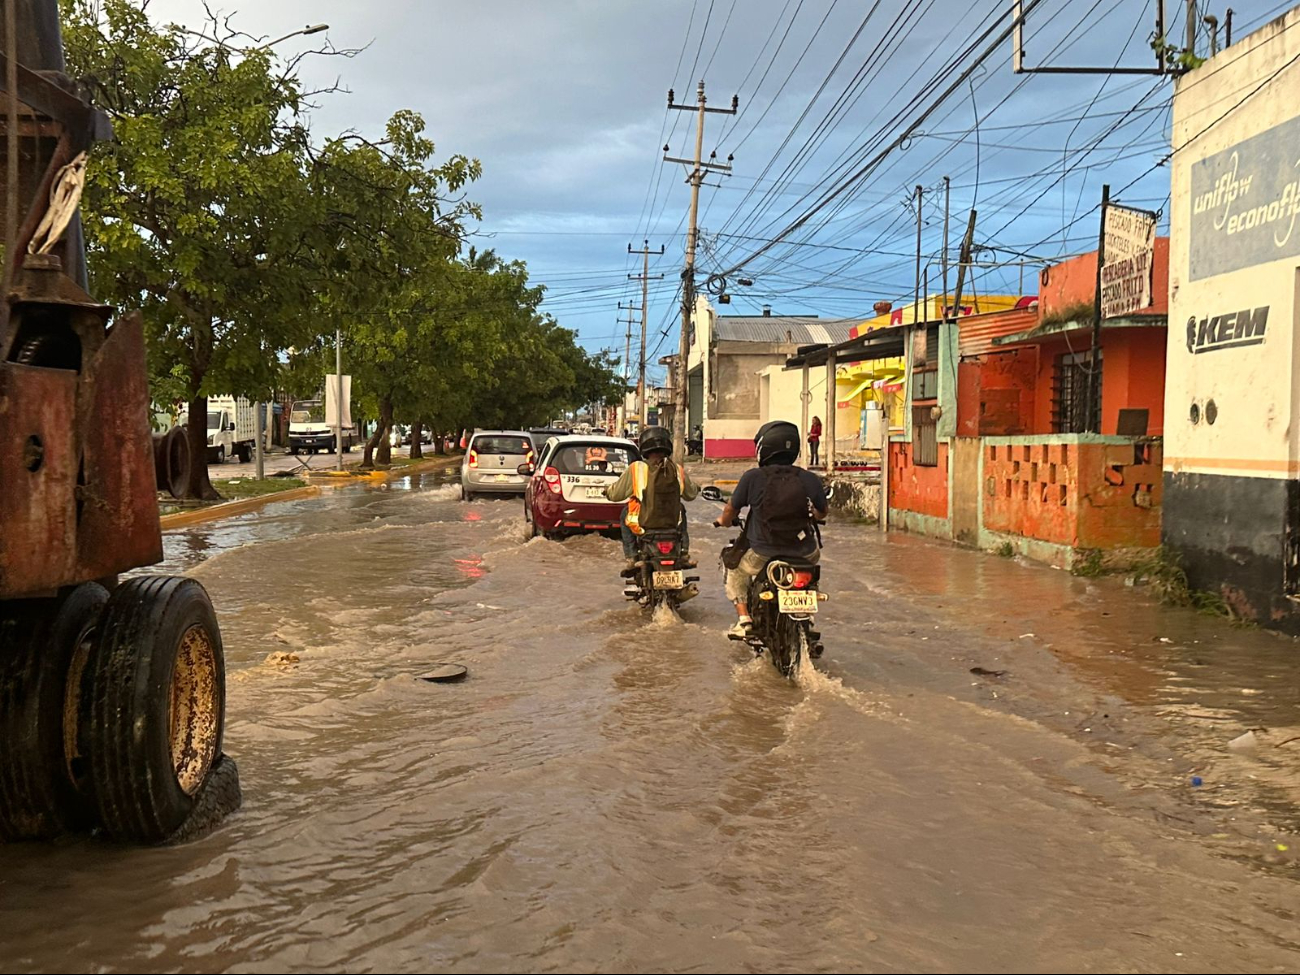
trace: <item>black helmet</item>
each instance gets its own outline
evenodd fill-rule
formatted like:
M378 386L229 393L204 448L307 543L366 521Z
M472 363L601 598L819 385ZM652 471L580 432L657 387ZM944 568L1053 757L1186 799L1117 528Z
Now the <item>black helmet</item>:
M801 447L799 427L791 421L769 421L761 427L754 438L759 465L778 464L793 464L798 458Z
M673 443L671 433L665 428L661 426L650 426L643 431L639 440L639 446L641 453L645 455L653 451L662 451L671 454L673 450Z

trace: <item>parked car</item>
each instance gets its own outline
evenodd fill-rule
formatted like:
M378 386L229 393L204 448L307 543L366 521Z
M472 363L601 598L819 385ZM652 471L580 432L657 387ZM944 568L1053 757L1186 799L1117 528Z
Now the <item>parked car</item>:
M528 478L518 470L523 465L532 463L536 455L529 434L523 431L499 431L475 431L468 439L461 469L462 500L471 501L479 494L524 494Z
M624 503L609 502L604 497L604 489L620 476L639 455L636 445L626 439L596 436L571 435L550 439L535 464L521 465L520 472L528 475L525 496L525 519L531 527L532 534L555 538L573 534L599 532L613 535L619 532Z

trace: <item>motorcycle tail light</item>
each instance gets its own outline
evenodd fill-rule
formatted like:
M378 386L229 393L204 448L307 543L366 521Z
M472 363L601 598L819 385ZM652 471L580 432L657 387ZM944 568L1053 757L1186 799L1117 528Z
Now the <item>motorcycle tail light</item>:
M543 477L550 491L555 494L561 494L562 489L558 470L553 467L548 467L544 472Z
M674 543L671 541L659 541L657 544L659 552L662 554L667 555L672 553L674 549Z
M813 578L813 574L809 571L800 571L796 570L793 575L793 589L806 589L812 584Z

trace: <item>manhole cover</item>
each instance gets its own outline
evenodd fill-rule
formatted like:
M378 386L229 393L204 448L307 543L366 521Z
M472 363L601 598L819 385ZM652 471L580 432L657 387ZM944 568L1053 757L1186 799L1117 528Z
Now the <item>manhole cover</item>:
M449 664L443 664L417 677L420 681L446 683L463 680L467 675L467 668L461 665Z

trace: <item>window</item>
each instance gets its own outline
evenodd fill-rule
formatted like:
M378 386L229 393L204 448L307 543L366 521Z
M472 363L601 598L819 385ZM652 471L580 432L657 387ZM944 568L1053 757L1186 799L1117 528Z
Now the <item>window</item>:
M912 396L914 400L938 399L939 374L937 370L919 371L914 373L914 386Z
M1055 433L1080 433L1088 431L1088 390L1090 367L1090 352L1064 354L1057 357L1053 385L1053 428ZM1098 390L1097 403L1092 416L1096 429L1100 429L1100 414L1101 392L1104 362L1098 354Z
M532 448L531 441L523 437L511 436L484 436L474 438L470 448L480 454L513 455L525 456Z
M604 444L571 444L557 447L548 464L563 474L605 474L620 475L637 456L632 449Z
M918 406L913 408L913 462L915 466L938 467L937 425L930 406Z
M207 414L207 430L218 430L222 429L223 425L222 421L223 417L222 413L218 411L209 411Z

